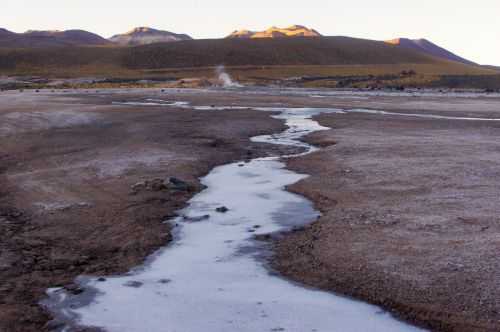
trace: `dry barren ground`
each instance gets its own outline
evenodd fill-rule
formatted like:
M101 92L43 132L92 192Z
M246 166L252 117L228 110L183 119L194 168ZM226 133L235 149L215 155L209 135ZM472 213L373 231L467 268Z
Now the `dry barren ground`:
M195 105L368 108L402 112L477 117L500 117L500 101L496 98L466 98L394 96L324 96L320 98L285 91L235 92L193 91L163 94L158 89L69 93L2 92L0 99L0 331L44 331L50 317L37 305L48 286L71 286L73 278L83 273L107 275L126 271L169 240L171 231L162 221L180 207L200 188L197 178L218 164L268 153L271 147L249 143L248 136L280 131L284 124L270 118L268 113L243 110L204 112L182 108L111 105L111 101L132 101L156 98L191 102ZM317 153L289 161L289 167L313 176L290 188L313 199L324 215L320 220L303 230L284 236L277 244L273 265L286 276L310 285L357 297L389 308L404 318L441 331L498 331L500 324L500 264L496 256L500 245L499 207L500 122L481 122L357 114L319 115L318 120L333 130L314 134L307 139L325 148ZM158 182L171 176L187 181L191 190L175 190Z
M437 331L500 331L500 262L498 258L500 247L499 191L500 183L500 122L444 120L362 114L318 116L320 124L334 128L330 131L317 133L308 138L312 143L328 146L321 151L289 162L291 168L313 176L291 187L293 191L303 194L315 201L324 214L317 222L301 231L287 235L276 244L275 267L285 275L301 282L366 300L393 310L399 316ZM496 100L479 101L452 99L431 100L398 98L392 100L380 98L376 100L346 101L331 101L337 105L349 108L361 104L365 107L403 112L455 116L500 117L500 102Z

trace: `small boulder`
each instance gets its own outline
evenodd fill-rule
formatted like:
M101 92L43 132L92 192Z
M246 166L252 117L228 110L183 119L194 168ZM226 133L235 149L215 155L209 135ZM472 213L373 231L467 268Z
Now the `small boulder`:
M193 217L185 216L184 214L183 219L189 222L200 222L206 220L210 218L210 215L195 216Z
M147 183L147 187L152 191L158 192L156 191L161 191L167 188L163 180L161 179L155 179L150 181Z
M158 282L162 284L166 284L171 282L171 279L160 279Z
M177 178L174 177L170 177L168 181L168 185L170 189L181 191L187 191L191 190L191 186L186 182Z
M143 283L138 281L129 281L125 283L124 286L129 287L135 288L139 288L143 286Z
M68 292L74 295L76 295L80 294L84 292L84 289L75 284L71 284L64 287L64 289Z
M222 213L226 213L230 210L227 207L223 206L221 207L216 208L216 212Z

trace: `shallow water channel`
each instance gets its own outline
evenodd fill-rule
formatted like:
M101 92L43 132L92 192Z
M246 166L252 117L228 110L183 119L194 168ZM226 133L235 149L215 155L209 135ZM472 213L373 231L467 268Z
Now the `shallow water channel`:
M224 332L248 332L275 331L314 332L417 331L420 330L397 320L380 308L333 294L304 287L286 280L269 271L262 256L266 251L264 243L255 240L255 235L284 231L314 221L319 215L309 200L286 191L285 187L307 177L285 169L284 163L277 156L230 164L214 168L202 181L208 188L192 198L187 208L179 212L180 217L169 222L177 223L175 240L164 249L152 256L147 263L125 275L101 279L97 277L79 277L78 282L87 290L79 295L69 295L60 289L49 289L50 298L46 304L58 318L68 323L65 329L70 330L76 325L99 327L107 331ZM326 130L310 117L321 112L343 112L335 109L279 108L255 108L264 111L274 111L273 116L285 120L288 128L285 132L267 136L254 137L253 141L296 146L304 150L301 154L313 152L315 148L298 140L313 131ZM226 213L217 212L216 209L223 206L229 209Z

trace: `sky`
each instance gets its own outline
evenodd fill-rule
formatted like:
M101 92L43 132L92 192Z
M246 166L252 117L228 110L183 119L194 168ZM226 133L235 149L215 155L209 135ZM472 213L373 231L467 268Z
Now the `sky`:
M398 37L425 38L459 55L481 64L500 65L500 0L420 0L416 1L392 0L341 0L205 0L136 0L132 1L124 0L1 0L0 17L0 27L16 32L23 32L30 29L41 30L84 29L106 37L128 31L137 26L146 26L178 33L186 33L195 38L222 38L237 29L263 30L273 25L283 27L295 24L305 25L329 36L344 36L380 40L392 39Z

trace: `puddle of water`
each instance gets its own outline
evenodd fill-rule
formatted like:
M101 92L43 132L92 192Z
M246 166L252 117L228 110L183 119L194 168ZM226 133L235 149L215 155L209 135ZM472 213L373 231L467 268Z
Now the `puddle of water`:
M270 274L258 256L264 249L262 244L254 240L254 235L283 231L315 220L318 216L311 203L303 197L285 191L284 187L307 177L290 171L278 158L259 158L244 164L234 163L215 168L202 181L208 188L191 199L188 207L180 213L188 218L174 220L179 223L175 241L152 258L149 264L124 276L112 277L102 281L95 277L80 278L80 284L88 291L76 296L69 296L60 289L49 290L51 298L46 304L60 318L72 324L100 327L108 331L232 332L288 331L293 332L416 331L420 330L395 319L377 307L328 293L303 287ZM314 131L327 129L311 119L313 115L323 112L342 112L338 110L259 108L263 111L281 112L276 118L285 119L289 129L282 133L255 137L253 141L298 146L310 152L315 149L297 139ZM225 214L214 211L221 205L230 209ZM187 222L206 215L211 218L198 222Z

